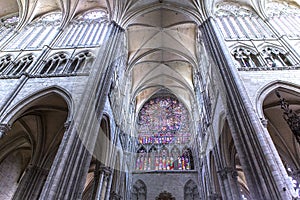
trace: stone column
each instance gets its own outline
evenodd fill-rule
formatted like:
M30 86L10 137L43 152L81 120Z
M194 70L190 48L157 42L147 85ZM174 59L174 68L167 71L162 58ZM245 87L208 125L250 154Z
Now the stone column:
M102 166L100 170L100 177L99 184L97 188L97 191L96 200L104 200L108 198L110 193L109 188L109 183L111 178L112 172L112 171L109 167L103 166Z
M45 185L41 194L40 199L54 200L59 199L73 199L71 200L81 199L83 189L95 145L96 139L100 129L100 120L102 116L105 103L110 86L110 83L113 72L116 57L119 50L120 41L124 32L116 23L112 22L106 26L108 26L108 30L105 41L99 49L96 59L91 68L90 76L85 89L86 93L82 95L82 98L78 107L74 108L73 120L64 135L62 141L55 158Z
M39 195L47 177L49 171L40 167L36 166L29 166L26 170L26 172L19 185L13 197L14 200L20 200L18 199L27 200L38 199Z
M201 30L203 34L203 40L215 65L215 73L219 74L221 78L219 85L220 91L223 93L227 117L229 125L236 148L245 174L249 188L251 197L254 199L292 199L292 191L285 189L290 187L285 174L281 172L282 167L279 161L280 158L277 152L272 151L274 144L264 136L269 133L265 130L253 108L242 82L241 81L236 68L225 44L223 40L220 32L213 18L208 18L201 26Z
M222 181L226 188L226 198L229 199L240 199L241 197L239 190L237 179L237 174L236 170L230 167L224 167L224 168L218 171L218 172L220 176Z

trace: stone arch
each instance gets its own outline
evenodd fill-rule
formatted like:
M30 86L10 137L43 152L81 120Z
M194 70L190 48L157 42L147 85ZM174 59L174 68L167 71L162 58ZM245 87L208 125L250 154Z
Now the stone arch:
M105 113L104 113L101 119L100 123L100 127L97 134L96 143L95 145L93 154L96 160L98 160L98 161L106 166L109 166L110 164L110 154L112 146L111 142L111 127L109 115L108 115Z
M194 181L190 179L190 180L187 181L184 187L184 200L198 200L199 198L199 193L197 185Z
M0 141L0 168L1 168L11 161L8 159L13 155L17 153L23 164L17 167L20 173L17 182L12 183L12 179L1 177L1 188L10 186L6 184L11 184L16 190L10 193L9 198L20 199L34 199L38 198L47 177L64 134L69 111L68 108L68 104L60 94L51 90L47 92L44 90L38 94L32 95L14 108L13 112L10 112L10 121L11 127ZM0 193L1 199L4 198L5 193ZM15 165L11 163L13 171Z
M139 179L139 180L136 181L133 186L131 192L131 200L146 200L147 198L147 189L146 185L143 181Z
M299 87L292 87L289 85L279 84L275 84L266 89L266 94L263 99L261 108L263 113L263 117L266 121L265 126L269 133L268 137L273 143L275 147L274 151L277 151L280 158L285 169L286 170L282 169L282 173L287 173L293 181L293 186L297 193L298 197L300 197L300 181L299 176L295 175L299 172L300 166L300 159L299 155L300 145L300 137L296 137L294 129L297 129L298 125L298 122L294 123L290 123L293 117L299 118L300 104L300 96Z
M223 190L224 195L231 199L239 199L243 197L250 198L250 194L243 168L242 164L241 164L231 131L230 128L229 123L226 118L223 125L221 134L220 139L218 143L219 149L218 148L219 153L218 173L221 181L221 185L226 188L226 187L230 188L227 190Z
M12 107L7 110L4 114L4 116L1 121L3 124L7 124L10 126L20 115L20 113L22 113L27 109L29 104L40 98L50 94L56 94L62 98L63 98L67 105L68 111L68 116L66 121L70 121L73 116L72 117L74 108L73 104L72 96L68 91L61 87L57 86L50 86L52 87L45 88L28 95L18 102Z

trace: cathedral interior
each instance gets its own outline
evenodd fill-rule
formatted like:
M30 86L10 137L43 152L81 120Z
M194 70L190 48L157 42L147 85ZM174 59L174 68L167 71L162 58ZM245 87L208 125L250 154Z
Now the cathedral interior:
M0 93L0 200L80 200L282 200L300 199L300 0L295 0L0 0Z

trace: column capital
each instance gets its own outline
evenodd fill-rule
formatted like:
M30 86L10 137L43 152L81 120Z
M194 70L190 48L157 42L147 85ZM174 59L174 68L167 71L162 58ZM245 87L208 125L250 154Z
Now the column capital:
M0 123L0 139L4 137L6 135L7 131L9 131L11 128L11 126L7 124Z
M121 200L122 198L122 196L118 194L114 191L112 191L110 195L110 198L113 200Z
M228 173L232 173L232 177L234 177L233 174L236 170L235 170L231 167L225 167L221 169L216 172L219 173L222 180L227 179L228 175Z
M100 172L103 173L105 173L103 174L107 176L111 175L112 171L112 169L110 167L106 166L101 166L100 168Z

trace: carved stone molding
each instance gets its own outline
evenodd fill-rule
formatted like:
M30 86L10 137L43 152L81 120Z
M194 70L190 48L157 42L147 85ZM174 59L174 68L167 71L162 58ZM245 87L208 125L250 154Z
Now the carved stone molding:
M122 196L118 194L114 191L112 191L110 196L110 200L121 200L122 198Z
M232 178L236 179L238 175L238 172L234 169L231 167L224 167L224 168L219 170L219 171L216 172L219 173L222 180L224 180L228 178L228 174L230 173Z
M4 137L5 134L6 136L7 130L8 132L11 128L9 125L5 124L0 124L0 139Z

